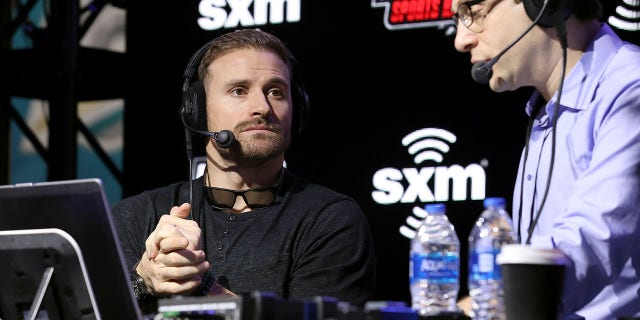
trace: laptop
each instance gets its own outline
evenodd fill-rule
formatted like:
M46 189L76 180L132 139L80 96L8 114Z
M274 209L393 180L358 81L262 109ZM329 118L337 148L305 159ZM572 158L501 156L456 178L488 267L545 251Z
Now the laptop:
M130 284L130 279L101 180L94 178L85 179L15 184L0 186L0 262L0 284L4 284L0 293L0 319L12 319L11 315L20 314L20 318L30 313L40 299L39 315L47 319L81 319L143 319ZM37 290L45 284L49 285L49 289ZM48 293L43 297L37 297L40 291ZM71 302L59 302L64 298Z

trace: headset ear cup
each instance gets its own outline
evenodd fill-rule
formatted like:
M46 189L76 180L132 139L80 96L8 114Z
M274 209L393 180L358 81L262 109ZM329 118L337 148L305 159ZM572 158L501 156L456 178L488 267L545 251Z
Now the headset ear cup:
M206 97L204 87L201 81L194 81L189 87L187 93L187 102L189 105L184 109L190 110L190 114L187 115L186 119L189 125L199 130L207 131L206 110Z
M544 27L554 27L554 16L557 12L561 14L563 19L566 20L569 16L571 14L571 10L566 6L565 1L559 0L523 0L524 7L527 14L529 18L533 21L536 19L543 7L545 7L545 2L547 2L544 12L538 21L537 24Z
M292 127L296 130L294 133L296 135L300 135L309 120L310 107L309 100L308 96L305 90L300 86L296 85L294 91L294 97L293 101L294 107L294 120L295 122Z
M540 0L523 0L524 7L527 14L531 21L535 21L535 20L540 13L544 4L544 0L538 1ZM545 12L537 23L539 25L548 26L544 23L552 17L547 17L547 13ZM549 11L548 5L545 11ZM552 0L545 0L550 1Z

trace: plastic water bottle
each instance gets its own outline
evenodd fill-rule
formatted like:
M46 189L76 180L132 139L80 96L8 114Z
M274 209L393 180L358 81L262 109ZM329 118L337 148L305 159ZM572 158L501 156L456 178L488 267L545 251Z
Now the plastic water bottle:
M429 204L424 207L428 214L423 220L411 242L410 253L410 277L411 307L421 316L431 316L459 312L456 303L459 290L460 255L460 242L453 226L445 214L446 208L444 204Z
M469 238L469 274L468 283L472 309L471 316L473 320L498 319L506 319L503 300L502 278L499 266L496 262L496 257L500 252L503 245L518 242L514 232L511 218L505 208L506 202L504 198L498 197L491 197L484 200L484 209L471 231Z

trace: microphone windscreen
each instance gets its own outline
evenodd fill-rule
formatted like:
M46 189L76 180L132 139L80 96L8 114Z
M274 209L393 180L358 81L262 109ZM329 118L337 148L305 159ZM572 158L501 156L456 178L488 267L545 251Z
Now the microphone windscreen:
M218 132L216 136L215 135L215 140L218 146L222 148L229 148L235 141L235 137L233 133L231 131L227 130L223 130L219 132Z
M474 81L481 84L488 84L489 81L492 75L492 71L491 66L487 67L487 63L483 62L477 62L472 66L471 71L471 75Z

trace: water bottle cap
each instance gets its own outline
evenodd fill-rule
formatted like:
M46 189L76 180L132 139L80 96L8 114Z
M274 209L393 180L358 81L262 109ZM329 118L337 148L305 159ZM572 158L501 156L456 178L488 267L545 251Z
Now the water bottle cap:
M438 215L440 214L444 214L446 210L446 208L445 204L441 203L433 203L425 205L425 210L430 214Z
M505 198L501 197L489 197L484 199L483 203L485 208L494 207L499 207L503 208L506 206L506 202Z

